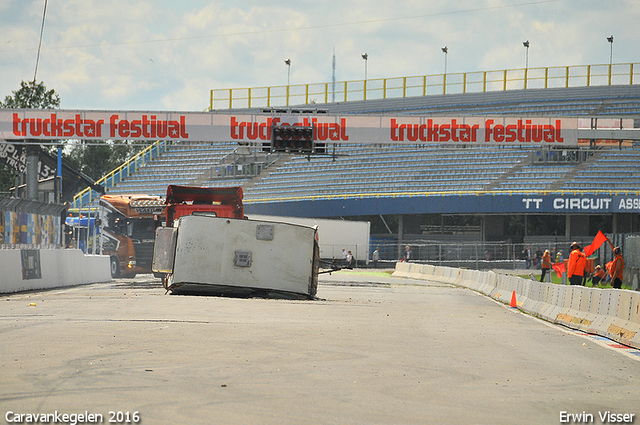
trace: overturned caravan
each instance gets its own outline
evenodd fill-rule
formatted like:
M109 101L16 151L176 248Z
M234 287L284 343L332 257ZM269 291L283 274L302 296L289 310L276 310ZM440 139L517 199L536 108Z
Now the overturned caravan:
M217 217L203 213L194 214L180 217L173 227L162 227L157 229L153 265L153 271L166 274L165 288L175 294L200 294L297 298L315 298L317 288L319 261L319 252L316 228L286 223Z

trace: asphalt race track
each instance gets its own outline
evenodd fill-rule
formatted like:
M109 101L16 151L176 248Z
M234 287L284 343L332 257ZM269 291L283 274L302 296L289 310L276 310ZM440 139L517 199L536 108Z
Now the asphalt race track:
M160 284L149 275L86 286L1 296L0 301L0 412L5 423L26 422L26 414L74 415L78 423L95 423L101 414L103 423L182 424L518 424L602 423L600 416L605 415L605 423L624 423L625 418L640 424L640 352L544 322L467 289L439 283L393 278L385 274L347 271L322 276L316 301L166 295Z

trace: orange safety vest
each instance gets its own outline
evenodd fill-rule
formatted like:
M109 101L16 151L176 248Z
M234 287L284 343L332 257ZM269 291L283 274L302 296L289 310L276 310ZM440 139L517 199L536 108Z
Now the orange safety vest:
M585 254L578 249L574 249L570 254L567 271L567 277L570 278L574 275L584 276L584 270L586 266L586 258Z
M550 269L551 267L551 263L550 254L546 253L548 254L544 254L542 258L542 267L540 268L546 269Z
M617 278L619 278L622 282L623 278L624 262L622 255L618 254L614 259L611 265L610 270L610 275L612 279L613 280ZM622 263L621 264L620 270L616 275L616 273L618 262Z

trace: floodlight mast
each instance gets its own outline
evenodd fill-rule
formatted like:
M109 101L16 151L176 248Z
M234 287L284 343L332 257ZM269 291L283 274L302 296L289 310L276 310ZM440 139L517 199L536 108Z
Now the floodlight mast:
M365 53L361 55L364 61L364 79L366 82L367 78L367 69L368 55L369 54Z
M447 62L448 48L449 47L445 46L441 48L441 49L444 54L445 59L444 62L444 66L443 85L443 94L446 94L446 86L447 66Z
M448 48L449 47L445 46L441 48L441 49L445 56L444 67L444 74L446 77L447 71L447 60Z
M610 52L609 71L609 82L608 80L609 85L611 85L612 79L612 54L613 48L614 36L612 35L609 37L607 37L607 40L610 44Z
M524 81L524 89L526 89L527 88L528 66L529 49L530 45L529 40L523 41L523 45L526 49L525 60Z
M291 59L289 58L284 61L287 66L288 71L287 74L287 86L291 85L290 84L290 77Z

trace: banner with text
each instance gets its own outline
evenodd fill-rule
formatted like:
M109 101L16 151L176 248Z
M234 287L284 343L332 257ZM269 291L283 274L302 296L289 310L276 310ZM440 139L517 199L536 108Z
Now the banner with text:
M265 143L271 141L271 131L274 126L314 126L315 141L327 143L435 143L453 145L514 145L575 146L578 142L578 118L477 117L413 117L306 115L245 115L180 112L89 111L5 109L0 111L0 139L9 140L35 139L42 140L74 139L95 140L173 140L215 142L233 141L255 143Z

